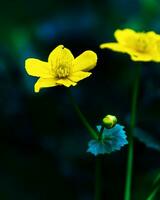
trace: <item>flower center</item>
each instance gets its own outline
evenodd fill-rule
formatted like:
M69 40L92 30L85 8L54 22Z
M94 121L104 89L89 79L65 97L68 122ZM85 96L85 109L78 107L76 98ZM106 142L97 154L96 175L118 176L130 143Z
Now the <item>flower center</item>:
M58 66L58 68L56 70L56 74L57 78L65 78L69 75L70 71L70 68L68 66L64 65L62 65Z
M144 53L147 51L148 47L148 40L147 42L146 38L140 36L137 40L136 43L135 47L137 52Z

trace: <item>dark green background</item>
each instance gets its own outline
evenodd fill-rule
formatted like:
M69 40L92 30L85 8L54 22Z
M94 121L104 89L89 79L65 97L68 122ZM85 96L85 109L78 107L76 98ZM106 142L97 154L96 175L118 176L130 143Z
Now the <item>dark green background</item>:
M71 90L77 102L91 123L95 127L106 114L113 114L117 116L120 124L127 126L130 114L130 104L135 67L137 63L133 63L127 55L99 49L100 43L114 41L113 33L118 28L131 28L141 31L153 30L160 34L160 0L125 0L75 1L71 0L65 1L46 0L46 1L17 0L15 1L1 1L0 8L0 123L0 200L7 200L81 200L92 200L94 191L94 156L86 152L88 142L90 138L73 109L66 94L66 88L60 87L45 89L35 95L33 88L36 79L27 75L24 68L24 62L26 58L31 57L38 58L45 61L50 53L57 45L62 44L73 52L75 57L84 51L90 49L96 52L98 56L98 63L91 77L84 80ZM160 78L160 63L144 63L141 76L140 94L138 100L138 126L149 133L159 144L160 140ZM160 155L158 151L148 148L142 143L135 139L135 151L133 185L133 191L132 195L134 200L144 200L151 189L152 182L160 168ZM120 151L103 157L103 199L114 200L119 200L123 199L126 163L127 146ZM160 200L160 194L157 194L157 200Z

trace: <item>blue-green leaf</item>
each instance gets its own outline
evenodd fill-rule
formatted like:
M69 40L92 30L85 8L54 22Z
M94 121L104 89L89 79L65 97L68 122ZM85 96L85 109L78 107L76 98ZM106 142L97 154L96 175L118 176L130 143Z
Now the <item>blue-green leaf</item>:
M88 145L88 149L87 152L89 152L95 155L95 156L99 154L108 154L114 151L119 150L125 145L128 144L127 137L124 130L123 131L124 127L118 124L116 124L113 128L107 129L109 128L104 128L102 135L102 136L101 140L93 140L89 141ZM101 129L101 126L97 126L98 133Z
M140 141L144 143L147 147L160 151L160 141L156 141L158 140L154 138L151 133L149 133L139 128L135 128L134 132L134 136Z

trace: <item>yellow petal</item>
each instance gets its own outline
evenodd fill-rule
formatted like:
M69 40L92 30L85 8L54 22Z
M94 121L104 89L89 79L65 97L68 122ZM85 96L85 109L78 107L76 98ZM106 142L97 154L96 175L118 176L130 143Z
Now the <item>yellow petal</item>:
M156 62L160 62L160 52L158 51L156 51L154 55L152 57L153 59L152 60Z
M100 45L101 50L102 49L106 48L110 49L114 51L123 52L125 53L127 50L128 49L118 43L104 43Z
M135 61L144 61L145 62L153 60L151 59L153 58L149 55L145 54L136 54L138 55L134 54L130 54L132 60Z
M60 45L58 46L49 54L48 61L49 62L54 65L56 64L57 55L58 57L64 47L63 45Z
M52 77L50 65L46 62L41 61L37 59L31 58L30 58L26 60L25 63L25 68L28 74L32 76L47 78L48 78Z
M80 55L76 58L75 59L73 62L73 72L82 71L88 71L92 69L96 66L97 61L97 57L96 53L93 52L93 51L87 50L89 51L86 51Z
M134 30L130 29L126 29L122 30L116 30L114 34L115 37L118 42L123 45L127 45L128 47L128 43L133 42L134 39L136 39L138 32L137 34Z
M77 83L74 82L66 78L67 79L60 79L55 82L59 85L63 85L67 87L68 87L72 86L70 85L75 86Z
M68 77L71 81L76 82L77 82L85 78L89 77L92 73L88 72L78 71L80 72L76 72L72 74Z
M56 80L52 78L39 78L34 87L34 91L37 92L39 92L41 88L53 87L57 85L56 82Z
M151 40L155 38L156 39L158 39L160 36L159 34L157 34L153 31L148 31L150 32L146 32L147 38L148 36Z
M74 57L69 49L66 48L65 49L63 45L60 45L54 49L50 54L48 58L48 60L52 67L52 70L56 68L61 65L71 65L71 64L74 59Z

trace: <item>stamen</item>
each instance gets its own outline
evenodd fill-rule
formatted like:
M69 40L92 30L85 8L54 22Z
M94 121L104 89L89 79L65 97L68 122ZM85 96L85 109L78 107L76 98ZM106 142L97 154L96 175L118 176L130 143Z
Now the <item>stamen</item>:
M136 50L137 51L141 53L143 53L147 51L148 43L144 37L140 36L137 40L136 47L135 46Z
M70 68L68 66L64 65L61 65L57 67L56 74L57 78L65 78L69 75L70 71Z

